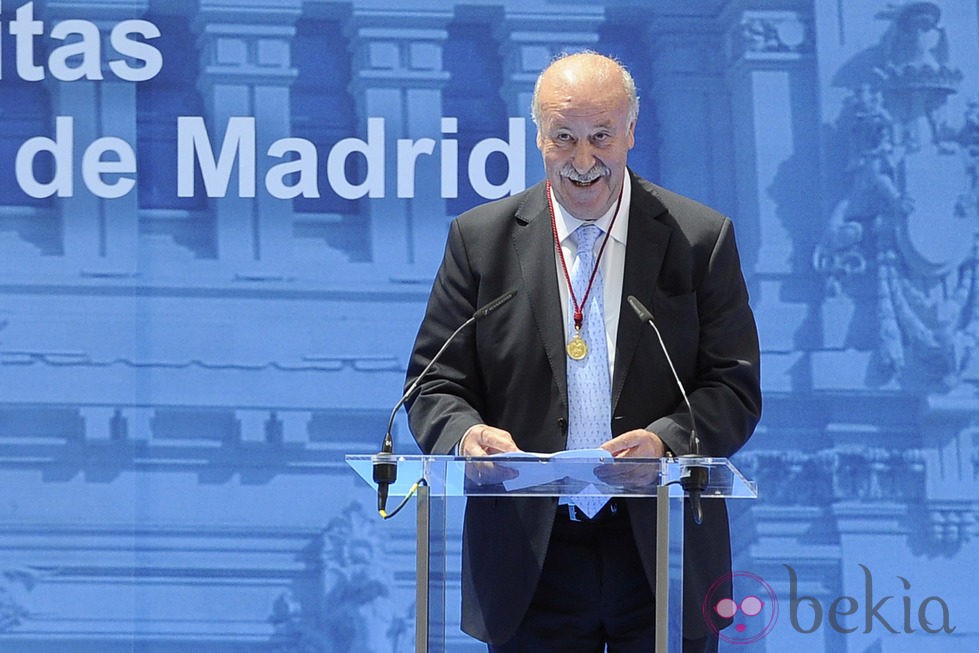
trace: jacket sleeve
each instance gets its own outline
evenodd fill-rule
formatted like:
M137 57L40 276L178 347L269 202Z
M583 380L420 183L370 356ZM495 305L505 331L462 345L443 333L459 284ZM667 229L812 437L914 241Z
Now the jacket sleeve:
M414 396L406 402L410 428L423 453L449 454L470 426L481 423L482 376L478 363L473 326L469 325L455 337L437 362L421 381ZM417 334L406 377L406 387L410 386L456 329L472 316L476 308L477 283L469 261L462 232L457 221L452 221L443 259L434 281L424 317Z
M711 247L704 272L696 288L696 306L699 319L699 333L694 377L683 380L694 412L695 425L702 444L702 453L709 456L730 457L745 443L752 433L761 416L760 360L758 336L736 245L732 222L725 217ZM673 452L681 455L689 452L689 430L692 420L684 402L674 413L655 420L648 428L659 435Z

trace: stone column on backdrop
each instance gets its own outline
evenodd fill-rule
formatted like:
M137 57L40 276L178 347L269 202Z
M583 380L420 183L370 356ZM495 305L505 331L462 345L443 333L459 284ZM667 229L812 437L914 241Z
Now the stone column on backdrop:
M288 259L292 236L292 210L290 202L274 198L264 190L265 175L276 159L264 156L272 142L289 135L291 129L290 88L298 73L291 63L290 39L294 36L302 5L301 0L267 0L253 1L201 0L194 28L199 35L201 61L198 86L205 103L207 128L215 159L220 155L226 129L231 118L254 117L255 153L241 153L224 195L211 200L217 223L218 258L230 274L278 278L276 267Z
M812 180L818 178L818 137L811 18L796 8L800 3L788 0L783 3L786 9L771 8L771 4L742 0L732 3L722 17L721 25L727 47L726 77L731 96L728 110L732 118L733 149L732 167L736 170L735 219L741 249L766 361L765 391L793 391L793 370L802 357L798 340L809 310L806 302L789 303L784 300L786 285L799 271L800 264L807 271L821 210L818 202L799 202L796 198L810 196ZM757 224L739 222L755 219Z
M370 222L371 260L381 273L403 275L416 264L420 265L419 276L430 279L442 251L431 244L444 242L446 231L446 206L441 196L444 147L438 140L455 138L453 126L442 121L442 91L449 78L442 60L447 25L452 16L449 11L429 11L416 15L404 11L355 9L346 28L353 54L353 78L351 89L356 105L359 130L358 139L367 141L366 178L349 190L370 200L362 203L362 211Z
M103 79L84 78L72 81L57 81L47 77L52 101L52 115L57 117L58 134L54 137L62 144L71 137L74 147L73 160L65 162L74 182L72 196L60 198L57 204L63 226L63 245L66 264L75 267L82 266L81 273L126 277L134 274L138 235L138 194L134 188L120 197L102 198L88 188L82 181L81 154L98 139L110 137L124 141L135 159L136 129L136 83L120 78L108 69L105 52L99 62L84 61L81 67L100 66ZM148 9L148 1L113 0L94 2L63 0L49 0L43 13L35 18L51 23L83 17L97 26L105 43L110 42L109 33L115 25ZM137 175L133 173L120 176L117 188L120 193ZM117 183L108 175L102 181L107 184ZM102 160L114 160L112 154L106 154Z

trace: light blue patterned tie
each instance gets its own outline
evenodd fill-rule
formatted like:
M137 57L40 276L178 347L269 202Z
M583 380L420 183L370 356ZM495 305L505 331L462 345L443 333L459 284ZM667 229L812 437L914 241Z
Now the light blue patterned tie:
M607 344L604 318L603 275L600 267L596 272L586 302L582 304L583 318L581 336L587 344L588 352L583 360L567 359L567 374L569 409L568 449L597 448L611 437L610 427L611 397ZM587 224L578 227L574 233L577 243L577 257L571 271L571 279L576 298L581 302L586 292L595 263L595 243L603 233L597 225ZM606 502L606 498L581 496L573 498L573 503L591 519ZM574 336L574 301L569 297L569 317L568 340Z

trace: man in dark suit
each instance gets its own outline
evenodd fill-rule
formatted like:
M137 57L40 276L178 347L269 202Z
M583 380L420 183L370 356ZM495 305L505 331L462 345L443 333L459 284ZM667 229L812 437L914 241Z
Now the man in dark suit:
M655 457L688 453L691 418L653 331L632 312L625 299L632 294L651 309L694 409L704 455L727 457L737 452L751 434L761 414L758 338L729 218L640 178L627 169L627 153L633 146L639 104L631 75L614 60L591 52L559 57L539 77L532 104L547 180L519 194L474 208L454 220L407 373L410 384L452 332L479 307L512 289L517 297L461 334L424 380L409 405L409 424L424 453L478 455L517 451L548 452L597 444L616 456ZM654 650L655 500L617 499L597 509L572 497L480 498L467 501L463 546L463 630L490 644L490 651L630 652ZM730 572L730 542L724 501L706 500L702 526L687 521L684 579L684 651L717 650L717 636L705 622L701 604L710 585ZM578 251L583 225L597 225L597 242ZM602 427L577 436L589 422ZM713 589L715 600L730 595Z

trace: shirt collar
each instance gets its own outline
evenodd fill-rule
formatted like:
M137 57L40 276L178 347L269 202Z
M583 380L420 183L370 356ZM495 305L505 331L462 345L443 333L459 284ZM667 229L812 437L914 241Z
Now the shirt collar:
M563 243L578 227L584 224L594 224L600 227L603 232L608 232L609 225L612 221L615 204L600 218L594 221L585 221L575 218L561 206L551 188L550 193L554 210L559 242ZM631 178L627 169L624 180L622 191L622 200L619 206L619 215L613 226L611 234L612 239L625 245L628 228L628 218L631 202Z

